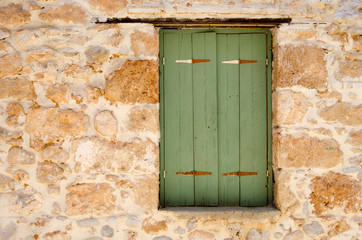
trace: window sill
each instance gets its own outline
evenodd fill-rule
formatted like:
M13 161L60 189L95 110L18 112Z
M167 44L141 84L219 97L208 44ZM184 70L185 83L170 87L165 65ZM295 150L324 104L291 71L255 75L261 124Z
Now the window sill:
M267 221L275 221L281 217L281 211L272 206L267 206L265 207L170 207L160 208L159 211L171 214L178 218L198 218L196 219L205 218L212 218L217 219L222 218L242 220L251 220L260 222Z

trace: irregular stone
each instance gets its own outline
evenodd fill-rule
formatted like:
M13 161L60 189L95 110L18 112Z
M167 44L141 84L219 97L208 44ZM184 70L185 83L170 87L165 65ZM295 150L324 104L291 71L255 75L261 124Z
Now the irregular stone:
M18 100L35 100L36 98L33 85L31 81L26 78L22 77L18 78L14 78L1 78L0 81L0 99L9 97L13 97ZM2 68L1 65L0 68Z
M65 231L63 232L59 230L51 232L49 232L44 234L43 237L44 240L71 240L71 236L68 235Z
M60 185L56 184L48 184L48 186L47 191L50 196L55 196L59 195L61 191L60 189Z
M4 6L0 8L0 24L3 25L18 25L22 24L27 23L30 21L31 15L29 12L24 10L22 4L17 4L11 3L10 5Z
M86 240L103 240L103 238L99 237L92 237L85 239Z
M246 240L265 240L269 239L269 238L266 233L265 231L261 232L260 232L254 228L251 228L248 232L247 237L246 235Z
M52 206L52 214L56 215L60 214L61 210L60 205L56 202L54 202Z
M26 122L25 131L29 133L32 136L41 136L44 138L48 137L50 139L54 141L68 137L77 137L83 135L87 131L89 124L89 117L82 112L75 111L70 109L63 110L55 108L48 108L41 107L37 108L30 108L27 115Z
M309 197L310 201L314 206L314 214L319 215L326 211L333 209L338 206L343 207L345 213L351 212L354 213L359 211L362 206L362 202L359 198L361 195L361 186L359 182L351 177L346 175L342 175L338 173L330 172L322 176L314 178L310 187L312 192Z
M155 104L158 103L158 65L156 61L146 60L127 60L125 64L120 69L115 71L106 77L105 98L109 100L113 104L119 102L128 104L145 103Z
M39 16L40 19L46 21L51 22L59 20L66 23L83 24L87 23L88 17L88 16L85 10L81 7L73 4L65 3L64 5L54 8L50 8L40 13Z
M57 104L63 103L67 103L68 102L69 90L70 90L69 85L65 84L56 84L58 85L50 86L49 86L46 92L46 97L52 101L53 102Z
M12 174L13 178L19 182L21 182L25 181L29 179L29 174L25 171L19 169L19 170L14 171Z
M9 150L7 159L10 165L12 166L17 165L34 164L35 162L35 155L32 153L24 150L18 147L14 147Z
M358 147L362 147L362 130L358 131L351 131L348 136L346 143L348 143L354 146Z
M1 174L0 175L0 192L10 192L14 190L15 188L15 181L9 177L5 176L7 175Z
M0 57L0 78L2 78L5 76L9 76L18 74L22 69L23 67L21 58L19 53L13 53L15 54L10 54Z
M172 238L165 236L159 236L152 239L153 240L172 240Z
M103 47L96 45L91 45L86 49L85 53L87 61L87 63L101 63L105 62L108 58L110 53L109 54L109 50Z
M71 94L71 98L75 100L77 104L79 104L83 101L83 97L79 94L79 95L72 93Z
M342 80L351 81L362 81L362 60L358 59L346 59L340 63L339 70L336 74L335 76L337 80L344 81Z
M20 146L23 142L23 137L22 139L23 134L22 131L20 131L16 132L8 133L6 140L6 144L8 144L14 146Z
M44 62L48 60L55 59L56 57L56 53L51 49L46 47L42 47L42 48L30 50L26 52L26 61L27 63L40 62L43 64L44 64Z
M21 124L18 120L19 117L25 114L25 112L21 104L17 103L9 103L6 110L8 116L6 120L7 125L15 127L20 126Z
M322 227L317 221L313 221L312 223L304 225L303 228L304 233L310 237L315 237L324 233L324 229Z
M114 47L118 47L122 41L123 39L123 35L121 33L117 32L115 33L110 37L109 38L107 42L110 45Z
M301 45L303 46L290 46L278 47L276 51L276 66L275 70L276 87L279 88L287 87L291 87L295 85L300 85L307 88L315 89L325 87L327 83L327 78L326 61L324 60L325 52L320 48L313 46Z
M148 234L152 234L157 233L160 231L167 231L168 227L167 229L166 221L164 220L158 221L154 219L151 217L149 217L144 220L142 224L142 230L146 232Z
M99 88L95 87L88 87L86 88L87 102L93 104L97 104L98 102L99 97L102 95L102 91Z
M118 129L118 122L116 118L113 114L112 111L105 110L97 113L94 118L94 124L95 130L99 133L104 136L114 137L117 135Z
M45 228L44 227L48 225L51 219L51 217L47 215L43 215L39 217L37 217L30 222L30 227L31 227L33 232L37 233L41 232L39 231Z
M9 202L11 206L10 210L14 212L23 216L26 216L33 212L40 210L42 206L43 199L41 194L35 190L30 186L26 186L24 189L18 190L14 192L13 193L9 200Z
M276 232L275 234L274 232L274 236L277 240L278 239L282 238L283 234L282 232Z
M112 215L115 209L115 204L116 198L113 194L115 189L111 187L108 183L80 183L82 184L71 185L67 187L68 192L66 196L66 214L72 216L88 214L97 215Z
M51 161L56 163L59 164L65 163L69 158L69 153L62 148L58 146L54 145L51 145L47 147L42 151L41 156L42 159L45 160Z
M335 166L342 162L342 152L339 147L339 144L333 139L320 139L315 137L311 137L303 134L299 137L295 137L290 135L275 135L273 140L274 146L274 158L278 167L285 168L300 168L304 167L309 168L330 168Z
M357 126L362 124L362 105L359 105L355 106L349 103L343 102L338 102L334 104L334 105L326 107L320 111L319 116L320 114L320 117L327 121L335 122L339 122L343 124L353 126Z
M136 227L140 225L141 224L140 220L137 219L137 216L133 215L130 215L126 220L126 225L129 227Z
M131 48L135 55L136 56L138 57L142 55L149 56L158 56L159 47L158 36L157 32L155 30L153 34L149 34L136 30L135 32L131 34Z
M290 233L286 235L283 239L284 240L299 240L304 238L304 235L302 231L298 230L295 231Z
M103 227L102 225L101 234L104 237L112 238L114 234L114 229L108 225L104 225Z
M189 240L201 240L199 239L208 240L214 240L216 239L214 234L212 233L200 230L195 230L189 234L188 237Z
M332 237L340 235L340 234L349 230L350 230L350 226L348 224L345 220L340 220L342 221L335 222L335 223L328 226L330 230L328 233L328 236Z
M149 177L143 177L137 180L133 187L135 191L136 195L135 200L136 204L140 207L149 210L157 210L158 208L158 203L159 185L159 181L158 176L153 175Z
M88 218L80 220L77 221L77 225L81 227L88 227L92 226L99 225L99 221L95 218Z
M338 101L342 101L342 97L341 93L335 91L331 91L331 92L327 90L328 91L318 92L317 97L319 97L321 99L337 99Z
M14 235L16 235L17 231L17 224L13 222L11 222L3 228L2 229L0 225L0 239L7 240L13 239Z
M10 37L11 35L9 30L5 28L0 28L0 39L4 39Z
M159 110L156 108L147 108L133 107L129 115L128 125L128 129L132 131L149 131L155 133L159 132Z
M309 107L313 106L303 94L289 90L285 90L283 91L273 92L273 117L275 124L280 125L287 125L300 123L303 119Z
M175 233L183 235L184 233L185 235L186 230L183 228L179 226L180 227L177 227L174 231Z
M82 66L74 64L68 64L65 68L61 74L61 75L64 79L65 82L74 83L89 83L90 79L89 81L90 77L94 74L93 69L88 66Z
M291 174L290 172L278 171L275 175L276 184L274 184L275 203L278 208L279 209L280 209L282 213L293 212L298 208L300 204L296 196L290 189L290 185L289 183L291 179Z
M36 170L37 178L38 182L45 183L56 183L65 178L63 174L64 170L57 164L49 161L46 161L38 163L37 172Z
M9 42L4 41L0 41L0 54L2 55L7 54L14 51L15 50L11 45ZM1 35L1 31L0 33Z
M95 8L98 10L106 12L108 15L112 15L125 9L127 5L127 0L121 0L117 1L109 0L90 0L90 6Z
M34 80L37 82L44 83L42 84L47 84L51 85L56 83L57 79L57 75L56 73L46 72L40 72L35 74L34 75Z

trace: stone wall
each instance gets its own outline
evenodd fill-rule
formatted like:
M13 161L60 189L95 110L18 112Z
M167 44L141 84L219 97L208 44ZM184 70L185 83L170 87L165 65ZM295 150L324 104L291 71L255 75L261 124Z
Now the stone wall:
M2 0L0 6L0 239L85 239L89 240L110 239L151 239L155 240L182 239L196 240L201 239L361 239L362 218L358 214L361 208L362 152L362 69L361 42L362 28L360 0L338 0L245 0L241 1L223 0L118 0ZM109 17L151 18L156 17L191 18L293 18L291 24L283 24L273 29L273 157L275 206L279 209L276 213L268 208L237 213L158 211L159 138L158 71L158 29L149 24L95 24L96 21L104 21Z

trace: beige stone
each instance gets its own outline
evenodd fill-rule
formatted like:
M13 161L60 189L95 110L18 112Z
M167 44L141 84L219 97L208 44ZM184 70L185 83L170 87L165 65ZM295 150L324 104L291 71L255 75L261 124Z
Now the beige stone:
M300 240L304 238L304 235L302 231L298 230L297 230L295 231L294 231L286 235L285 236L283 239L284 240Z
M108 58L110 53L109 54L109 50L103 47L96 45L91 45L86 49L85 54L87 59L87 63L101 63L105 62Z
M0 174L0 193L3 192L10 192L14 190L15 188L15 181L11 178L3 174Z
M46 97L52 101L57 104L63 103L67 103L70 89L68 85L66 84L56 84L58 85L49 86L46 92Z
M300 123L303 119L309 107L313 106L312 105L305 96L301 93L296 92L289 90L283 90L285 91L273 92L273 119L276 125L288 125Z
M40 136L44 138L49 137L53 141L69 137L75 137L83 135L87 131L89 123L89 117L82 112L75 111L70 109L61 110L56 108L48 108L41 107L37 108L30 108L27 115L26 122L25 131L31 135Z
M290 135L275 135L273 140L274 148L273 150L274 154L274 158L276 161L276 165L280 168L330 168L335 166L342 162L342 151L341 151L338 143L333 139L320 139L315 137L311 137L306 135L302 135L298 137Z
M26 54L26 62L28 63L39 62L39 61L43 63L44 61L51 60L56 58L56 54L52 49L44 47L38 49L27 51Z
M18 78L18 77L14 78L4 78L0 79L0 99L9 97L13 97L18 100L35 100L36 98L33 85L31 81L26 78L22 77Z
M59 205L59 203L55 202L54 202L52 206L52 214L58 215L61 211L61 209Z
M19 169L19 170L14 171L12 174L13 178L19 182L23 182L29 180L29 175L26 171L22 170Z
M340 234L345 232L351 229L350 228L350 227L346 221L347 220L342 220L337 222L336 222L328 226L330 230L328 233L328 236L332 237L340 235Z
M0 57L0 78L2 78L5 76L9 76L18 74L22 69L23 67L21 58L19 53L12 53L14 54L10 54Z
M98 9L98 10L106 12L108 15L112 15L125 9L127 5L127 0L121 0L117 1L109 0L90 0L90 5L94 8Z
M334 105L323 108L319 113L320 117L327 121L334 122L339 122L346 125L357 126L362 124L362 105L357 105L355 106L349 103L343 102L338 102L334 104Z
M123 35L121 33L117 32L118 33L114 33L111 37L110 36L107 42L110 45L114 47L118 47L122 41L123 39Z
M55 84L57 80L57 75L56 73L48 72L39 72L34 74L34 80L41 83L48 84Z
M9 30L5 28L0 28L0 39L5 39L11 36L11 34Z
M15 127L20 125L19 120L18 122L18 117L19 117L25 114L25 112L21 104L17 103L9 103L6 110L8 116L6 120L6 123L10 126L15 126Z
M151 103L153 104L158 103L158 65L156 61L146 60L127 60L120 70L115 71L106 77L105 98L109 100L113 104L119 102L128 104L145 103Z
M8 134L6 140L6 144L8 144L14 146L21 146L24 140L23 139L23 132L21 131L16 131L18 132L13 132Z
M38 165L36 173L37 177L37 181L43 183L56 183L60 181L61 180L65 179L64 174L63 176L64 170L59 165L50 161L46 161L38 163Z
M307 88L320 88L326 86L327 74L324 57L325 55L324 50L315 46L309 46L303 45L301 46L290 46L278 47L276 50L276 55L275 78L275 87L280 88L287 87L291 87L295 85L300 85Z
M37 151L41 151L45 148L47 143L43 142L45 141L39 138L41 137L35 136L30 135L29 144L29 146L33 149ZM53 140L55 139L51 139L51 141Z
M9 200L9 202L11 206L10 210L20 215L26 216L34 212L38 211L42 208L43 198L41 194L33 188L31 186L27 186L22 189L16 191L12 193L12 195Z
M343 207L344 213L355 213L359 211L362 207L361 192L361 185L359 181L350 176L340 174L338 173L331 172L317 177L312 180L312 184L310 185L311 191L310 197L310 202L314 205L314 209L313 213L319 215L336 207Z
M362 147L362 130L358 131L351 131L349 134L346 142L354 146L358 147Z
M144 209L151 210L157 210L158 208L159 183L158 176L154 176L146 177L146 176L139 179L135 182L134 187L136 195L136 204L142 208ZM123 184L123 186L129 186L129 184Z
M167 228L166 221L164 220L158 221L154 219L151 217L147 218L142 222L142 230L146 232L148 234L153 234L157 233L161 231L167 231L168 227Z
M154 34L148 34L137 30L132 34L131 35L131 48L134 53L137 57L142 55L149 56L158 56L159 45L157 32L152 33Z
M56 230L58 231L49 232L45 233L43 237L44 240L71 240L71 236L65 231Z
M9 163L9 165L21 165L34 164L35 162L35 155L32 153L24 150L18 147L14 147L9 150L9 151L7 159Z
M65 82L74 83L89 83L90 79L90 78L94 73L91 67L87 66L82 66L74 64L68 64L62 72L61 75L63 77L63 81Z
M95 130L99 133L104 136L114 137L117 135L118 129L118 122L112 111L104 110L105 111L100 111L95 115L94 120L94 124Z
M340 81L347 80L351 80L351 78L355 80L356 81L362 81L362 60L356 59L346 59L340 63L339 70L336 74L335 76L337 80L342 80Z
M155 133L159 132L159 110L156 108L148 108L134 107L133 109L132 107L130 114L129 113L128 128L129 130L138 132L139 131L149 131Z
M274 184L274 192L275 196L274 201L275 205L281 210L283 214L289 213L293 213L300 205L300 204L296 196L291 190L289 186L289 185L291 178L291 172L279 171L275 173L275 178L276 184Z
M41 152L41 158L44 160L46 160L54 162L58 164L62 164L66 162L69 158L69 153L62 148L58 146L54 145L51 145L47 147Z
M14 49L9 42L4 41L0 41L0 55L4 55L10 53L14 51Z
M99 88L95 87L91 87L89 86L86 88L87 102L93 104L97 104L98 102L99 97L102 96L102 92Z
M0 8L0 25L18 25L22 24L27 23L30 21L31 15L28 11L24 10L22 4L15 4L11 3L10 5L4 6Z
M83 97L79 94L71 93L71 98L75 100L77 104L79 104L83 102Z
M67 187L68 192L66 196L66 214L72 216L88 214L95 215L112 215L115 209L115 204L116 198L113 193L115 189L111 187L108 183L82 183L80 184L72 185Z
M60 186L59 184L48 184L47 191L50 196L56 196L60 195L61 191Z
M66 23L83 24L85 24L88 20L88 15L85 10L81 7L73 4L67 3L63 5L55 8L51 8L47 9L38 15L41 20L51 22L59 20Z
M214 240L216 239L214 234L212 233L201 230L195 230L190 233L189 232L188 239L191 240L197 240L201 239L208 240Z
M340 93L336 91L330 91L326 90L328 91L318 92L317 97L319 97L321 99L337 99L338 101L342 101L342 97L341 93Z

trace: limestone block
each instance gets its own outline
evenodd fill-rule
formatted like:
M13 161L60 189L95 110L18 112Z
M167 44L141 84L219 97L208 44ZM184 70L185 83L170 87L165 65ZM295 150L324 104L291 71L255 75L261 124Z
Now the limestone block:
M66 188L68 192L66 196L66 214L71 216L88 214L97 215L112 215L115 209L115 204L116 198L113 194L115 189L111 187L108 183L80 183L82 184L71 185Z
M26 216L33 212L40 210L42 206L43 199L41 194L30 186L27 186L23 189L18 190L14 192L13 192L11 198L10 196L9 202L11 206L10 210L16 213L21 215Z
M10 5L4 6L0 8L0 24L3 25L20 25L24 23L28 23L30 21L31 15L28 11L24 10L22 4L15 4L11 3Z
M94 124L95 130L99 133L104 136L114 137L117 135L118 129L118 122L112 111L104 110L106 111L100 111L95 115L94 120Z
M86 60L87 58L87 63L101 63L105 62L108 58L110 53L109 54L109 50L103 47L96 45L91 45L85 50Z
M289 90L283 90L285 91L273 92L273 117L275 124L280 125L287 125L300 123L303 119L309 107L313 106L312 105L305 96L301 93L296 92Z
M346 142L352 145L357 147L361 147L362 149L362 130L358 131L352 131L350 132Z
M36 170L37 177L37 181L43 183L56 183L65 178L63 174L64 172L63 168L61 167L57 164L50 161L46 161L38 163L37 172Z
M10 192L14 190L15 188L15 181L11 178L3 174L0 174L0 193L3 192Z
M304 235L302 231L299 230L295 230L297 231L294 231L286 235L283 239L284 240L299 240L304 238Z
M23 68L22 61L22 60L19 53L12 53L14 54L10 54L0 57L0 78L2 78L5 76L9 76L18 74L22 69Z
M354 213L359 211L362 206L362 202L360 198L361 194L361 186L360 182L356 180L349 176L340 174L338 173L330 172L322 176L314 178L310 187L312 191L309 197L311 202L314 206L314 214L319 215L326 211L331 210L338 206L343 208L345 213Z
M5 41L0 41L0 55L4 55L14 51L15 50L11 45L9 42Z
M87 102L93 104L97 104L98 102L99 97L102 96L103 93L102 92L99 88L95 87L87 86L86 91L87 98Z
M106 12L108 15L112 15L120 11L125 10L125 9L127 5L127 0L121 0L117 1L109 0L90 0L90 6L98 10Z
M192 231L188 236L188 239L191 240L197 240L201 239L208 240L214 240L216 239L214 234L212 233L201 230L196 230Z
M14 146L21 146L23 144L23 140L24 142L22 135L23 137L23 132L21 131L16 131L18 132L13 132L8 134L6 140L6 144L8 144Z
M67 232L58 230L57 231L49 232L45 233L43 237L44 240L71 240L71 236L70 235L69 236Z
M114 229L108 225L104 225L103 227L102 225L101 234L104 237L112 238L114 234Z
M14 171L12 174L13 178L19 182L27 181L29 179L29 175L26 171L22 170L19 169L19 170Z
M13 126L15 127L21 125L21 124L18 120L19 117L25 114L25 112L21 104L17 103L9 103L6 110L8 116L6 120L6 122L9 126Z
M8 29L4 28L0 28L0 39L5 39L11 36L10 31Z
M58 85L49 86L46 92L46 97L49 99L53 102L57 104L63 103L67 103L68 102L69 92L70 90L69 85L65 84L56 84Z
M290 189L289 184L291 176L291 173L282 171L283 172L276 172L275 177L276 183L274 186L274 192L275 196L274 201L276 206L281 210L283 214L289 212L294 212L296 209L300 204L296 196Z
M9 150L7 159L9 163L9 165L13 166L16 165L21 165L34 164L35 162L35 155L32 153L22 149L18 147L14 147Z
M353 105L349 103L343 102L338 102L334 104L334 105L326 107L319 112L320 117L327 121L334 122L338 122L347 125L353 126L357 126L362 124L362 105Z
M127 60L120 70L115 71L106 77L105 98L109 100L113 104L119 102L128 104L145 103L155 104L158 103L158 65L156 61L146 60Z
M303 45L301 46L290 46L278 47L276 50L276 62L275 73L276 87L279 88L287 87L291 87L295 85L300 85L307 88L314 89L320 88L326 86L327 74L324 57L325 55L324 50L315 46L309 46Z
M335 76L337 80L338 80L345 81L343 80L350 81L362 81L362 60L356 59L346 59L342 61L339 66L339 69Z
M62 148L58 146L54 145L51 145L47 147L41 152L41 156L42 160L46 160L54 162L58 164L62 164L66 162L69 158L69 153Z
M25 59L27 63L39 62L44 63L44 61L51 60L56 58L56 54L52 49L45 47L43 47L41 48L27 51L26 54L26 59Z
M136 182L133 186L134 189L136 194L136 204L140 206L142 208L149 210L157 210L158 208L158 203L159 185L159 181L158 176L151 176L149 177L145 176L137 180ZM127 184L123 184L123 186L130 186Z
M68 64L62 72L61 75L63 77L63 81L65 82L74 83L89 83L90 78L94 73L94 72L91 67L87 66L82 66L75 64Z
M67 3L63 5L55 8L50 8L45 10L39 14L39 18L44 21L52 22L58 20L59 20L65 23L84 24L88 21L88 15L85 10L81 7L73 4Z
M148 108L134 107L133 109L132 107L130 114L129 113L128 128L129 130L138 132L141 131L149 131L155 133L159 132L159 110L156 108Z
M142 230L149 234L153 234L157 233L161 231L167 231L168 227L167 228L166 221L164 220L158 221L154 219L151 217L147 218L142 222Z
M256 228L251 228L247 234L246 239L247 240L267 240L269 239L268 234L268 232L267 231L263 231L261 232L255 229Z
M317 221L313 221L312 223L304 225L303 228L303 230L307 236L311 237L315 237L324 233L324 230L321 225Z
M342 162L342 151L341 151L338 143L333 139L320 139L316 137L311 137L303 134L299 137L295 137L291 135L275 135L273 140L274 146L274 158L276 161L276 165L281 168L330 168L335 166Z
M38 82L51 85L51 84L55 84L57 80L57 73L49 72L39 72L34 74L34 79L37 83Z
M82 219L77 221L77 225L81 227L87 227L99 225L99 223L98 219L94 218L85 218L87 219Z
M346 221L347 220L343 220L336 222L328 226L330 230L328 233L328 236L332 237L340 235L340 234L349 230L350 230L350 227Z
M14 78L4 78L0 79L0 99L9 97L13 97L18 100L35 100L36 98L33 85L31 81L24 77L19 77Z
M157 32L155 30L153 34L149 34L136 30L135 32L131 34L131 48L135 55L136 56L138 57L142 55L149 56L158 56L159 47L158 36Z

